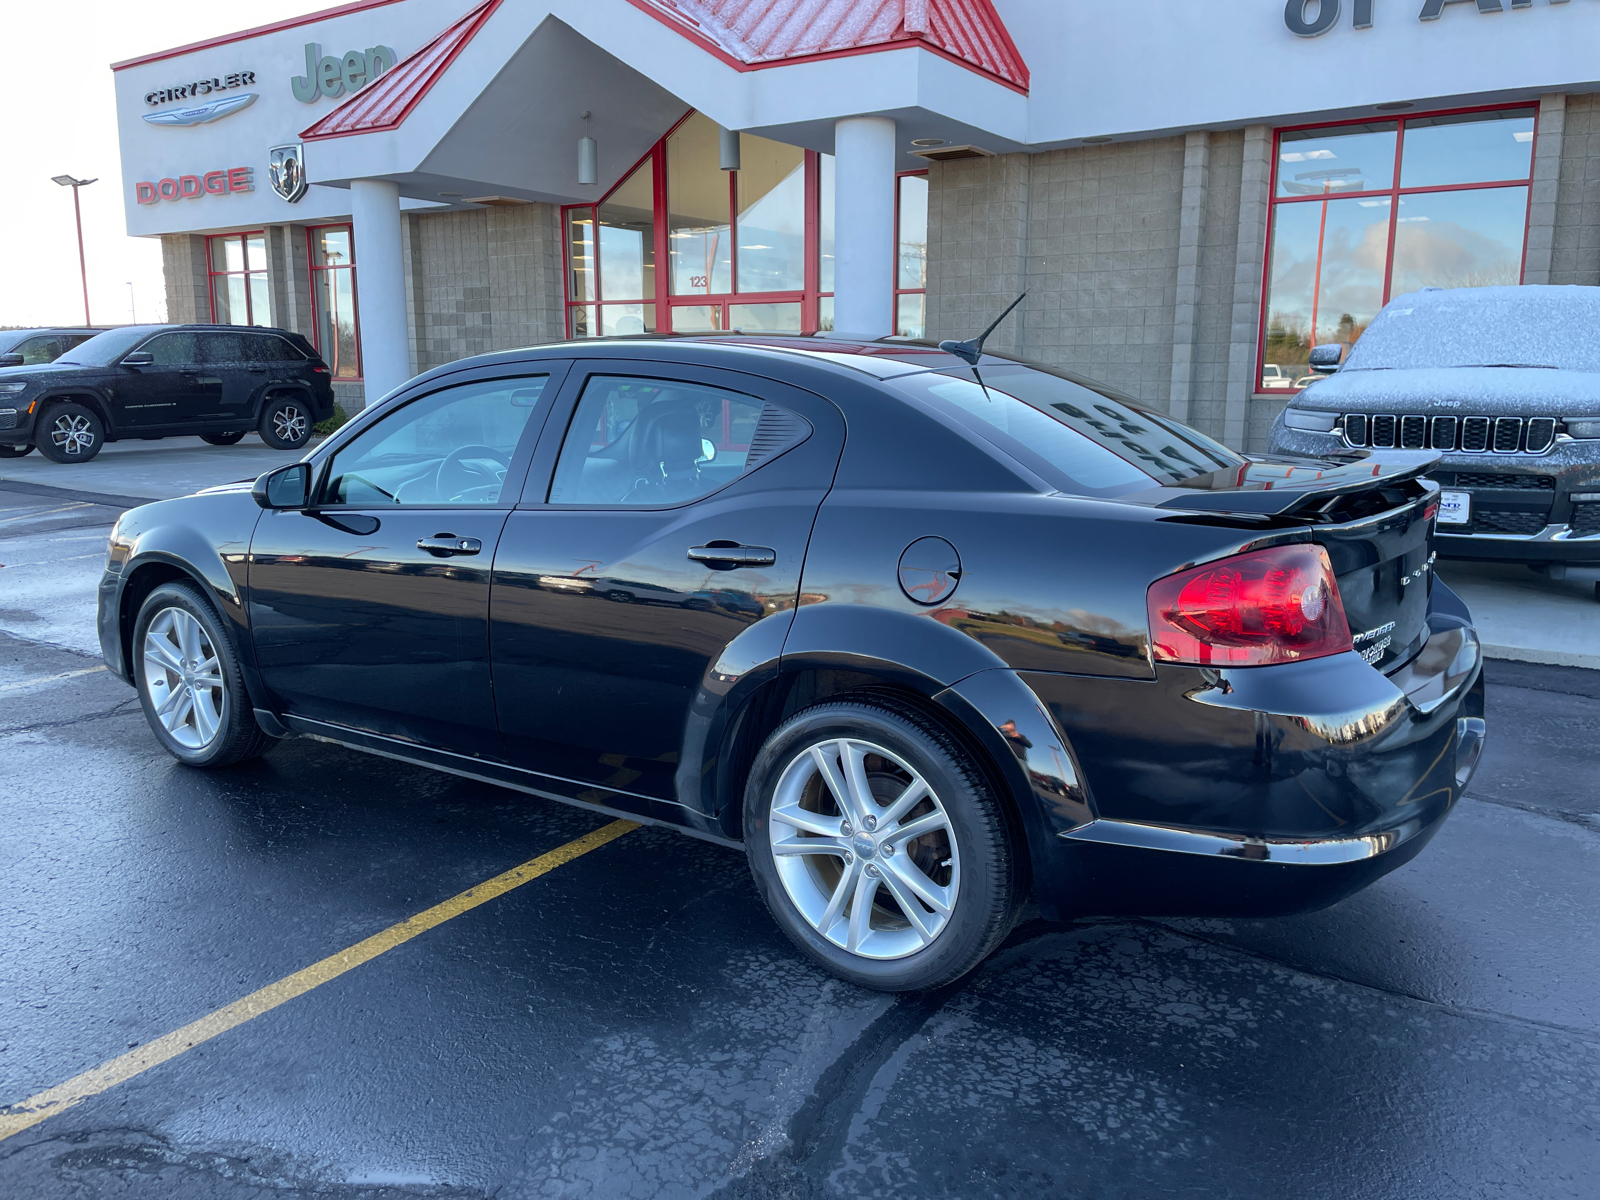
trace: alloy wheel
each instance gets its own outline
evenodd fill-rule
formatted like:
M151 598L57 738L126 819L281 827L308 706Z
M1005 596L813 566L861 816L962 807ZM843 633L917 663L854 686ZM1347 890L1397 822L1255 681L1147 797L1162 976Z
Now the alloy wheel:
M159 612L147 627L143 648L145 690L153 712L174 741L190 750L202 750L214 740L225 719L226 687L218 653L201 623L191 613L171 606Z
M274 411L271 415L271 419L274 433L280 440L291 443L297 443L305 437L307 432L307 424L305 412L297 406L285 406Z
M877 960L899 959L926 948L946 929L960 890L959 849L947 811L922 776L902 759L877 744L842 737L811 745L790 761L775 789L768 828L775 868L791 903L822 937L851 953Z
M79 414L65 413L56 417L50 427L51 442L66 455L79 455L91 450L95 442L95 432L88 418Z

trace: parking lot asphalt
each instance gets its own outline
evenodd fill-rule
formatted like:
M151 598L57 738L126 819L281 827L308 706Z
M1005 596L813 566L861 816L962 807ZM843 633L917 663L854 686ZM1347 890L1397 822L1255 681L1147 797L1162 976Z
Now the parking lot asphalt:
M32 1198L908 1196L1594 1197L1600 1177L1600 811L1593 765L1600 673L1494 662L1489 693L1491 742L1473 790L1422 856L1366 891L1325 912L1272 921L1084 920L1061 926L1027 921L985 966L943 993L893 998L855 990L803 964L767 917L739 854L657 829L636 829L437 925L281 1004L0 1141L0 1195ZM146 1045L610 822L602 816L311 741L284 742L261 761L214 774L185 769L156 748L131 690L73 651L0 634L0 869L9 909L0 941L0 1104L15 1104Z

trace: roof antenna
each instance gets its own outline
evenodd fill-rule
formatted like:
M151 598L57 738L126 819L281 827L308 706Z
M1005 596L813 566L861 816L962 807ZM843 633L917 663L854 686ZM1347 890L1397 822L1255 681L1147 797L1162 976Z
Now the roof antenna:
M1024 292L1003 311L990 326L974 339L967 341L944 340L939 343L939 349L955 355L973 366L977 365L981 356L984 343L1009 313L1020 304L1028 293Z

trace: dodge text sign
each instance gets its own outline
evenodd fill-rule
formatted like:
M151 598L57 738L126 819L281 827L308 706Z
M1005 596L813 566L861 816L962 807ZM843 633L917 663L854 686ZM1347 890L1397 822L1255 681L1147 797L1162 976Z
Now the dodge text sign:
M142 181L135 184L137 202L146 205L155 204L165 200L192 199L207 195L222 195L237 192L254 191L252 167L242 166L233 168L207 171L200 175L186 174L154 181Z

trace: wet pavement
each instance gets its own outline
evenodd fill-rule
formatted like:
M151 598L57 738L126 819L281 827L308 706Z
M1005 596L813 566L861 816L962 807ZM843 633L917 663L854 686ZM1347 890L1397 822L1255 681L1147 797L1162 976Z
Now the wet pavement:
M737 853L656 829L638 829L181 1055L0 1142L0 1197L340 1197L972 1196L1590 1197L1600 1194L1600 793L1594 768L1600 672L1494 662L1489 695L1492 740L1473 792L1419 859L1332 910L1279 921L1086 920L1066 926L1025 923L989 963L943 993L897 999L855 990L804 965L769 921ZM184 769L156 748L131 692L81 654L0 634L0 864L10 911L0 941L0 1103L16 1102L113 1058L607 822L606 817L307 740L285 742L260 762L213 774Z

